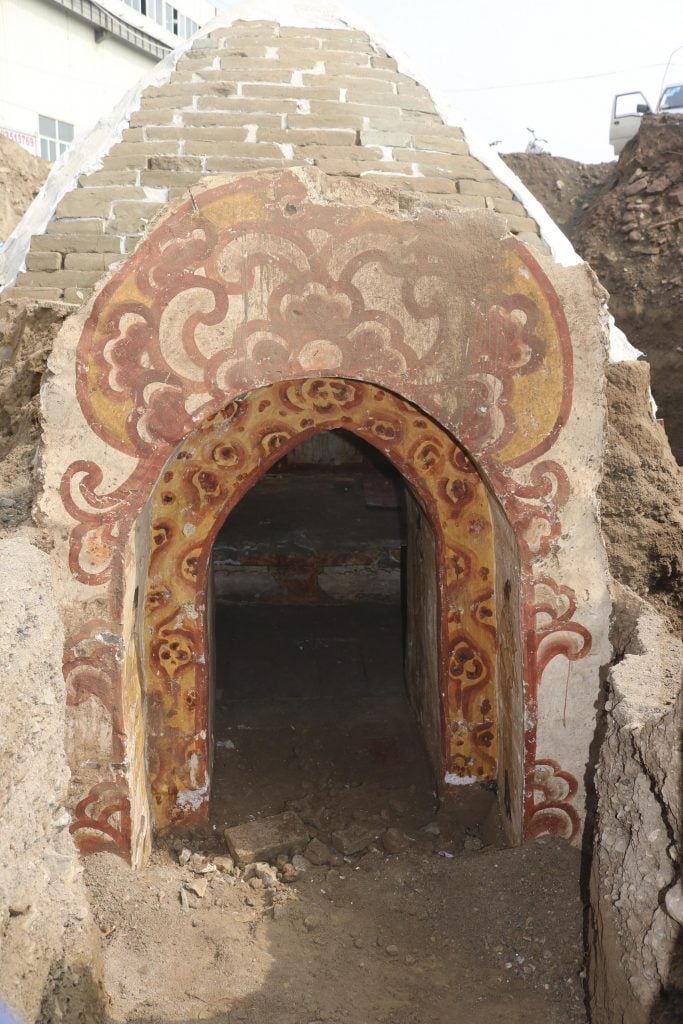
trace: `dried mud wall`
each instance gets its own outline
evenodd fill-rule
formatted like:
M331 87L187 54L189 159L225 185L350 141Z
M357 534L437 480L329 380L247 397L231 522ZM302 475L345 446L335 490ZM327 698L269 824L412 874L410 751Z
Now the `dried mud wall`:
M648 601L677 629L682 624L683 598L683 470L676 464L663 429L653 418L650 406L650 366L644 362L624 362L607 366L608 435L605 464L600 493L602 527L612 576Z
M683 959L680 939L683 922L683 889L680 872L681 798L681 736L683 720L680 680L683 644L670 633L662 617L630 591L618 586L615 598L614 639L617 661L609 673L604 737L596 778L598 799L591 886L589 986L594 1024L663 1024L681 1019L683 1008Z
M81 866L69 832L70 816L63 806L69 775L64 750L65 687L61 671L63 632L54 601L48 557L24 539L0 541L0 590L3 595L3 615L0 621L0 655L3 714L0 720L0 762L3 766L0 787L0 995L23 1021L95 1021L100 1019L100 991L98 979L98 946L81 876Z

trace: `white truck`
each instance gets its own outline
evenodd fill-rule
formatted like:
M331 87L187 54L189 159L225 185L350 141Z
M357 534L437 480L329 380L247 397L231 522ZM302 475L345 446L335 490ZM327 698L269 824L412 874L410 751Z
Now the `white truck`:
M617 94L613 100L609 139L616 157L620 154L627 142L637 134L643 114L653 113L652 108L641 91ZM683 82L665 86L654 111L655 114L674 114L683 115Z

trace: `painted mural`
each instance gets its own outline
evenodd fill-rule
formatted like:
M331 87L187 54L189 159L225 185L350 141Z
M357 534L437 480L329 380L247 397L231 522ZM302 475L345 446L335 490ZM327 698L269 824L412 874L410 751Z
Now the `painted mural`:
M367 383L408 402L461 444L501 504L518 540L522 571L526 773L525 834L547 831L570 838L577 832L576 781L555 762L536 759L536 712L541 675L551 658L584 658L590 649L590 633L574 620L575 594L547 572L547 558L561 534L563 507L572 489L564 466L550 454L572 408L572 344L558 296L531 252L513 238L502 238L458 214L399 216L367 203L328 201L320 193L321 178L300 171L245 176L204 190L169 214L102 288L92 305L78 342L74 380L80 411L93 436L94 459L86 446L64 470L60 495L71 521L69 564L80 622L66 647L65 669L71 703L97 700L112 722L112 764L79 800L73 830L85 848L113 848L126 855L140 822L129 801L136 758L143 747L142 705L129 676L130 651L120 649L133 595L126 569L134 526L160 479L177 447L204 423L212 431L246 393L278 383L330 379Z
M339 378L317 378L259 388L211 418L190 434L162 475L151 508L151 554L147 588L143 658L147 679L150 781L160 827L207 812L208 676L206 593L213 541L226 515L259 477L290 449L319 431L338 428L351 431L386 455L409 482L434 530L438 553L437 567L441 624L441 737L444 761L436 768L440 780L448 773L479 782L496 778L497 719L493 541L487 491L474 465L440 427L413 406L378 387Z

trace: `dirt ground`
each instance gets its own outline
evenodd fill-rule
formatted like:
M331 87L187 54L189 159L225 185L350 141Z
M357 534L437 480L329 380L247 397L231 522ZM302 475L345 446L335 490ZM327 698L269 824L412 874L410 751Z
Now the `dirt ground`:
M400 607L380 604L311 608L230 608L218 616L217 635L231 652L218 651L218 680L232 667L233 684L221 693L216 716L216 758L211 823L204 833L158 845L149 866L136 877L118 858L101 854L86 861L86 878L103 941L110 1021L154 1024L198 1020L252 1024L443 1024L457 1020L535 1024L583 1024L582 908L579 896L580 852L547 837L518 850L502 846L493 792L480 790L478 815L438 804L427 759L401 680ZM286 811L298 813L314 843L292 859L299 875L291 881L290 852L279 859L280 879L232 868L223 834L224 828ZM364 848L349 857L339 853L338 832L350 828L365 832ZM254 658L254 636L260 636L264 657ZM264 622L270 623L270 640L264 641ZM199 855L186 862L185 848Z
M46 161L33 155L17 144L0 134L0 244L7 239L44 183L51 165Z
M292 884L265 889L220 872L211 873L205 897L191 897L188 911L181 908L179 890L198 878L168 849L158 849L146 870L135 877L123 862L104 853L90 858L86 866L89 889L105 947L105 977L111 1021L156 1024L202 1020L251 1024L369 1024L443 1024L463 1019L475 1024L577 1024L586 1020L583 1004L580 903L578 897L578 853L560 841L544 839L518 850L458 851L451 859L435 855L428 840L413 836L408 851L390 856L375 848L336 867L312 867ZM209 853L209 843L195 842L193 848Z

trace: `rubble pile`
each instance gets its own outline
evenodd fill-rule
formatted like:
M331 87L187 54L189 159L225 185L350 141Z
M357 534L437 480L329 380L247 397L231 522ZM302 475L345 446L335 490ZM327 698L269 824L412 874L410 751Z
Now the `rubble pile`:
M644 118L639 133L622 152L613 184L592 203L579 224L574 240L579 251L588 260L611 295L610 308L618 323L634 345L644 352L652 368L653 391L673 449L679 461L683 461L683 410L681 400L681 372L683 368L683 118L650 116Z
M546 155L510 154L504 158L567 234L581 256L588 261L610 295L610 311L633 344L644 353L651 366L653 393L674 454L683 462L683 403L680 396L683 365L683 117L644 116L639 133L625 148L616 164L586 165Z
M501 155L503 160L527 186L535 197L540 201L556 223L570 238L593 200L614 177L615 165L611 163L588 164L546 154L511 153Z

